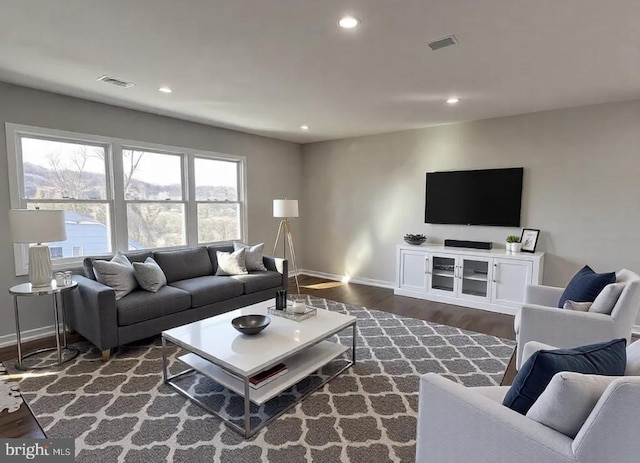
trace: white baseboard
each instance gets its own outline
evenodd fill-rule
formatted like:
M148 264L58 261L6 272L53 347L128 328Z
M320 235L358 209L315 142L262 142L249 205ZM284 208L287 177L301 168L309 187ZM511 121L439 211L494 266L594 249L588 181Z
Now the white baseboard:
M55 335L54 325L53 325L20 332L21 334L21 341L23 345L26 342L44 338ZM17 343L16 333L0 336L0 348L11 346L15 346Z
M371 286L393 289L395 283L386 281L359 277L351 277L349 280L350 283L354 283L366 285ZM336 281L343 281L344 277L343 275L321 272L305 269L299 269L298 274L302 274L322 278L324 278Z

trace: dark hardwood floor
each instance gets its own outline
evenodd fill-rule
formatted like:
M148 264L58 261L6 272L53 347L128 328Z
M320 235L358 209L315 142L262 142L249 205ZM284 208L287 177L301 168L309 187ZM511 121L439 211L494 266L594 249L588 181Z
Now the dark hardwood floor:
M448 325L472 331L488 334L507 339L515 340L515 334L513 328L513 316L463 307L394 295L391 289L363 285L351 283L347 284L309 276L303 274L299 279L301 293L308 294L336 301L385 311L404 316ZM289 281L289 292L294 293L296 289L294 280Z
M514 340L513 316L394 295L391 289L382 288L352 283L343 283L305 275L300 275L299 280L301 293L341 302L389 312L403 316L454 326L459 328ZM19 411L11 414L4 412L0 415L0 437L44 437L44 433L28 407L24 404ZM50 338L24 343L24 352L55 344L54 339ZM0 348L0 361L6 362L17 357L16 347ZM515 374L513 357L503 379L503 384L510 384ZM289 279L289 290L291 294L296 293L295 279ZM70 343L83 339L78 334L69 336Z

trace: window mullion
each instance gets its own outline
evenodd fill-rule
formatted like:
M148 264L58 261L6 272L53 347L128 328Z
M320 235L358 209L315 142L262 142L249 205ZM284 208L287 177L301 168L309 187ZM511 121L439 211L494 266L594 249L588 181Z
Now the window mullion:
M124 181L122 145L119 143L113 143L110 166L112 185L113 185L112 192L113 192L111 217L113 218L112 234L114 239L115 249L113 250L128 251L127 209L124 194Z
M186 238L188 246L194 246L198 244L198 224L196 196L195 167L194 155L184 155L183 170L183 185L186 203L185 212L185 222Z

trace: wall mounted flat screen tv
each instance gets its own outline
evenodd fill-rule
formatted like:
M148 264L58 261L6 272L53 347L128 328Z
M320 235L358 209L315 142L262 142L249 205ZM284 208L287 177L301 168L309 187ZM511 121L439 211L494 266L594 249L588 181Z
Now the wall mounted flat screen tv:
M440 224L452 224L519 227L520 223L523 171L521 167L515 168L437 172L427 172L426 177L426 190L425 223Z

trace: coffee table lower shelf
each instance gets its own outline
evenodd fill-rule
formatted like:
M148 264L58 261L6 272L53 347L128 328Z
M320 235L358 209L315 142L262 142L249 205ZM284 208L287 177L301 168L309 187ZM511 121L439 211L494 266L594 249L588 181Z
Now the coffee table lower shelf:
M344 353L349 350L349 347L328 341L323 341L283 361L287 367L287 373L256 389L250 388L249 398L254 404L261 405L275 397ZM244 382L228 374L220 367L208 361L193 353L189 353L178 358L181 362L225 387L244 397Z
M353 339L352 346L348 347L331 341L321 341L291 356L278 361L273 364L281 361L287 365L288 372L257 389L250 388L248 378L237 379L227 373L220 367L194 353L189 353L176 358L182 363L189 367L181 372L169 376L166 349L166 344L171 341L162 336L163 350L163 374L165 383L187 398L207 411L219 417L234 430L248 439L269 423L277 418L346 370L355 364L355 343L356 327L355 322L348 326L353 330ZM206 376L222 386L241 396L244 400L244 407L243 426L240 426L210 407L177 383L181 378L196 372ZM308 377L332 361L344 361L344 364L306 392L299 396L296 400L252 429L250 420L250 401L259 406ZM351 350L350 358L342 355Z

